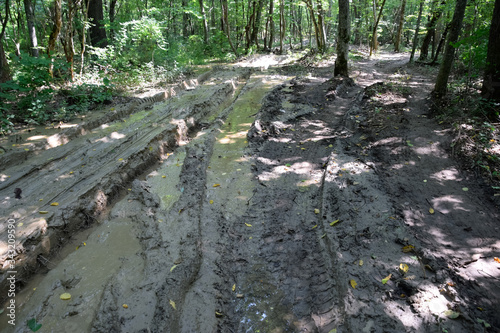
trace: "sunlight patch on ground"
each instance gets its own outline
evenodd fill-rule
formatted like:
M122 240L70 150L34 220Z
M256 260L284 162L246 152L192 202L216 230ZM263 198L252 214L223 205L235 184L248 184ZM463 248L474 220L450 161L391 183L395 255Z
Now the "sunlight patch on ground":
M56 134L51 136L47 139L47 143L50 148L56 147L62 145L63 145L69 142L69 139L66 137L61 137L60 135Z
M461 206L464 204L462 199L456 196L452 195L447 195L441 197L432 199L431 201L433 205L434 208L441 213L446 214L459 210L464 211L470 211Z
M458 170L454 168L452 168L448 169L442 170L430 176L430 178L434 179L440 182L447 181L451 180L460 181L463 179L459 177L459 173Z

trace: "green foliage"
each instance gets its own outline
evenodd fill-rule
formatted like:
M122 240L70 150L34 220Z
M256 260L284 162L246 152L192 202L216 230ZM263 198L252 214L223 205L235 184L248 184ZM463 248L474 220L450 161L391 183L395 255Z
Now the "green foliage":
M38 323L37 322L35 318L33 318L27 321L27 325L33 333L39 330L42 326L42 324Z

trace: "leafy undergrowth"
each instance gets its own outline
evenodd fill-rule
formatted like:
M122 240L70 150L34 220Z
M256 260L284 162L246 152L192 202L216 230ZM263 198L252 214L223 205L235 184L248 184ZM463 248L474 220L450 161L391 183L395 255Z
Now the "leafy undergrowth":
M459 156L464 168L474 171L486 180L487 183L491 185L493 189L500 193L500 120L498 116L500 109L500 105L495 104L480 97L479 92L466 94L458 92L448 94L447 98L440 102L440 112L437 116L438 121L442 122L449 123L453 131L454 139L451 147L453 152Z

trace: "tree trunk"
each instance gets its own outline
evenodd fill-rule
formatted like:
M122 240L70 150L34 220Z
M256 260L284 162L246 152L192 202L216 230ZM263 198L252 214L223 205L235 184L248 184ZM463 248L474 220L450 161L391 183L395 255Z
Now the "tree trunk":
M228 41L232 50L234 54L238 57L238 53L231 40L230 35L230 30L228 22L228 7L227 0L221 0L222 10L222 20L223 28L228 39Z
M80 67L80 75L81 77L83 73L84 63L84 57L86 46L86 24L83 24L82 27L81 43L80 60L81 60ZM86 4L81 6L82 13L83 19L84 22L88 22L88 2L91 0L86 0L87 2ZM113 1L116 3L116 0L111 0L113 5ZM114 9L113 7L113 11L114 13ZM111 8L110 11L111 13Z
M27 24L28 30L30 49L30 54L34 57L38 57L39 53L36 32L35 27L34 6L31 0L24 0L24 4Z
M323 0L318 0L317 4L318 12L318 25L320 29L321 47L322 48L319 48L320 53L324 53L326 50L326 33L324 21L324 12L321 1Z
M200 10L202 17L203 30L204 34L204 38L205 44L207 44L208 46L209 40L209 32L208 25L206 17L206 15L204 7L203 0L199 0Z
M427 59L428 55L429 46L435 31L435 27L438 20L441 17L443 9L442 7L439 7L433 11L433 15L430 21L428 22L427 27L427 33L422 43L421 50L419 58L419 61L424 61ZM437 1L436 0L433 4L433 8L437 5Z
M187 39L189 36L188 30L189 22L189 15L187 12L188 7L187 0L182 0L182 24L182 33L183 37Z
M372 56L372 52L375 51L377 51L378 47L377 34L377 29L380 19L382 15L382 11L384 7L386 0L383 0L379 13L373 28L372 35L372 43L370 49L370 56Z
M55 48L55 45L61 29L62 24L61 11L61 0L54 0L53 7L53 25L51 33L49 37L47 52L48 57L50 58ZM49 73L52 78L53 76L53 63L51 62L49 69Z
M4 36L7 23L8 22L9 0L6 0L5 5L5 18L2 23L2 27L0 33L0 83L3 83L7 81L11 80L10 70L6 56L3 46L3 38ZM0 16L0 20L2 20L1 14Z
M337 47L337 58L335 62L334 72L334 76L341 76L348 77L348 58L350 21L349 20L349 0L339 0L338 32Z
M483 97L497 101L500 101L500 0L496 0L491 23L489 35L488 52L487 50L486 66L483 83L482 92Z
M257 45L257 49L259 47L258 42L258 34L260 26L262 9L263 5L263 0L259 0L259 1L254 12L255 16L252 27L251 40L251 44Z
M433 97L439 98L443 97L446 93L448 80L451 69L453 64L453 60L455 55L455 47L453 46L457 41L459 37L462 25L462 23L466 7L467 0L457 0L456 3L454 14L450 27L449 38L446 45L445 52L441 66L436 80L436 84L432 93Z
M415 34L413 40L412 51L411 53L409 63L413 62L415 52L417 44L418 44L418 37L421 19L422 16L423 6L425 2L425 0L422 0L420 1L419 12L416 25Z
M285 36L285 28L286 30L285 24L284 9L285 5L284 4L284 0L280 0L280 54L284 53L283 52L283 44Z
M439 54L441 51L443 45L446 40L447 35L450 27L450 24L448 24L445 29L442 35L436 51L432 63L431 61L430 65L433 65L437 63L437 61Z
M103 7L102 0L89 0L88 5L88 14L89 20L91 24L90 31L91 44L95 47L106 47L108 44L105 28L102 22L103 18Z
M74 52L73 29L73 19L76 6L73 0L68 0L67 17L67 26L65 30L65 33L63 45L65 53L66 60L70 66L70 71L71 81L75 80L74 79Z
M400 52L400 45L403 28L405 15L406 0L402 0L401 11L400 15L398 28L395 41L395 52Z

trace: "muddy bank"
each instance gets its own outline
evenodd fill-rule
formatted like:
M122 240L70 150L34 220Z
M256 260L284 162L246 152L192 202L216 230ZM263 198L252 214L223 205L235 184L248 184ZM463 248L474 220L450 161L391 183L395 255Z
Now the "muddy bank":
M41 209L53 210L46 220L49 230L58 230L67 239L79 224L64 227L60 207L82 211L79 222L93 222L97 226L81 244L33 286L19 311L19 324L34 317L48 331L76 330L90 332L463 332L498 331L498 267L492 257L498 257L498 212L471 176L459 170L449 153L447 132L427 116L426 98L432 79L415 68L405 68L406 55L382 56L358 61L352 69L353 79L332 78L328 67L305 69L295 65L275 67L252 57L247 63L259 69L217 68L196 88L113 124L68 143L68 161L61 157L51 170L64 169L61 175L76 174L81 177L64 185L74 191L66 202L62 192L46 202L59 202L59 206L33 207L25 216L32 216ZM46 165L32 170L45 185L51 182ZM70 161L92 156L93 173ZM9 189L18 181L35 195L41 195L22 173ZM98 207L113 207L108 214L94 215ZM68 302L58 298L64 291L73 295ZM27 326L17 326L16 332L30 331ZM21 208L12 204L11 214ZM284 59L270 59L280 64Z

